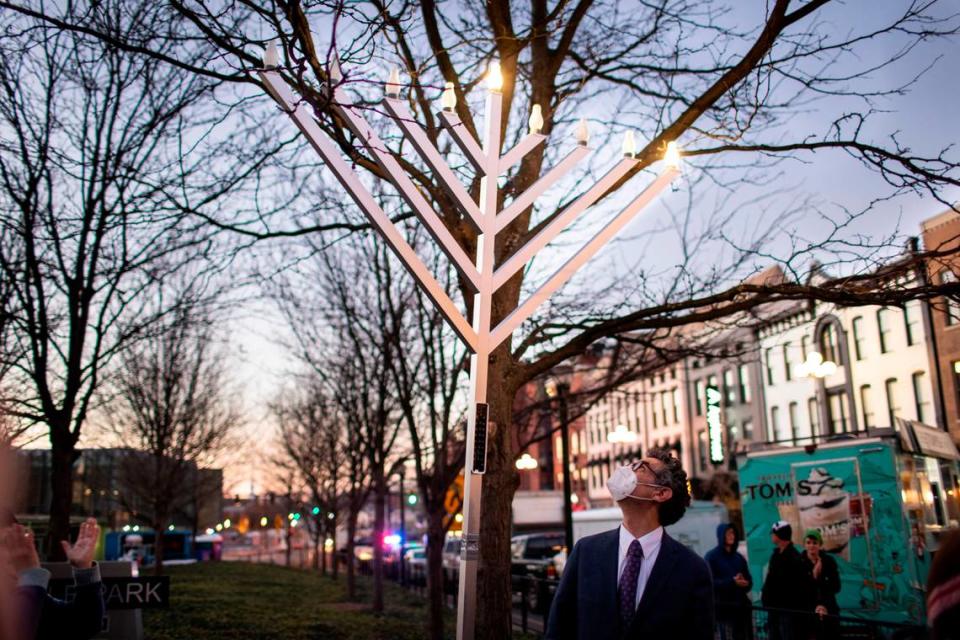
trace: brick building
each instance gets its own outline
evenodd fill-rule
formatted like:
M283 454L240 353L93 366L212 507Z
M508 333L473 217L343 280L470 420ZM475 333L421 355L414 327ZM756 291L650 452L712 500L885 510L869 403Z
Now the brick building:
M945 425L956 443L960 443L960 299L940 298L932 301L932 318L934 342L934 357L938 364ZM960 246L960 215L951 209L923 222L921 226L923 244L926 251L956 251ZM928 261L928 276L934 284L956 282L960 273L960 257L953 255L943 258L933 258Z

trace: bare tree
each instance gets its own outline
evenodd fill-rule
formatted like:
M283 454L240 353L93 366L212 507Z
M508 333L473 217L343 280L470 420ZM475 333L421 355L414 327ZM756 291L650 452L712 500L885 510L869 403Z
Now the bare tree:
M152 57L135 58L100 39L75 31L51 29L44 21L4 11L0 52L0 270L8 302L4 308L12 343L4 352L4 399L11 414L23 425L43 425L52 447L52 498L49 537L54 541L66 538L72 495L72 472L77 443L107 369L117 354L137 339L145 337L176 305L152 293L176 272L187 273L196 284L208 279L223 265L209 229L186 214L196 205L224 192L237 182L231 168L218 175L209 169L214 157L225 151L217 145L188 159L183 149L212 131L223 115L212 117L201 106L210 103L218 82L176 69ZM100 3L85 9L71 4L70 17L86 27L122 39L137 37L156 14L150 3ZM158 46L158 52L174 52L178 45L170 40ZM62 554L58 543L48 546L56 557Z
M499 425L510 424L516 389L604 337L676 327L743 311L772 300L810 298L843 304L901 304L905 299L955 292L958 286L923 283L892 286L889 271L879 278L874 268L890 251L889 237L865 238L854 233L850 224L868 215L877 201L907 193L921 194L948 207L960 181L956 152L947 147L923 153L904 148L893 131L871 136L867 134L885 96L910 92L911 82L884 86L880 70L920 54L924 43L957 36L958 18L936 0L902 1L892 16L831 30L838 2L830 0L775 0L755 8L682 0L629 4L601 1L462 4L351 2L226 3L214 9L172 3L168 14L198 39L213 41L224 56L214 65L168 52L153 52L155 57L204 77L235 78L260 65L259 50L268 38L281 38L284 78L312 107L319 125L358 168L381 180L387 175L363 143L353 137L328 100L334 51L341 57L345 83L372 105L371 80L355 70L372 60L386 60L406 70L408 101L433 143L446 150L432 105L444 84L453 83L457 113L472 135L480 128L467 107L488 59L499 58L504 75L504 139L508 145L522 136L531 104L542 106L544 134L564 128L583 112L615 133L638 128L643 140L635 169L604 200L611 204L630 178L652 167L667 141L681 140L691 166L687 192L710 185L728 195L748 186L769 192L782 189L784 161L803 161L825 153L845 154L853 167L873 172L886 182L887 191L834 217L822 208L818 228L793 231L784 222L798 211L772 211L773 223L755 224L736 238L727 225L743 204L729 195L698 231L691 228L694 216L680 214L638 240L654 243L668 235L677 240L676 263L662 268L641 262L618 287L590 280L592 296L560 298L494 354L489 374L490 420ZM491 432L483 504L484 522L479 583L478 638L502 638L511 636L509 534L516 439L509 428ZM233 216L227 211L215 223L248 236L273 237L312 233L328 239L365 228L362 223L341 217L306 223L286 216ZM424 166L401 147L396 157L466 251L474 254L478 235ZM499 234L497 260L504 261L582 192L576 183L561 198L528 209ZM776 284L738 284L759 261L779 261L788 274L805 274L812 257L825 255L843 268L843 277L809 284L798 277ZM528 189L554 157L541 147L506 176L500 198L512 198ZM518 272L498 293L493 304L494 323L511 312L534 283L536 272ZM82 26L53 9L6 1L2 6L41 18L60 29L77 30ZM157 44L99 33L120 50L138 54ZM796 112L818 99L814 127L787 126ZM317 38L316 24L322 20L353 41ZM476 197L480 181L465 164L459 167ZM398 206L389 211L396 221L409 219L412 213ZM890 53L879 60L869 48L886 44ZM470 313L471 288L459 282ZM776 250L767 250L778 228L781 242ZM846 100L827 104L824 96L843 96ZM917 264L898 263L905 274Z
M314 546L314 568L326 571L325 550L323 542L327 534L331 533L329 514L335 514L338 506L338 493L344 477L344 463L342 454L345 447L343 425L337 412L336 403L326 397L319 382L315 379L304 385L302 391L293 396L282 397L274 406L274 412L278 417L280 433L280 445L284 456L293 466L301 477L310 500L320 511L310 523ZM335 543L332 551L334 577L337 573L336 549Z
M173 515L194 500L199 468L209 465L231 444L242 421L238 404L229 392L223 355L215 347L210 320L192 306L175 313L157 337L136 346L123 354L117 380L117 399L112 427L119 441L133 450L122 458L120 466L121 482L126 492L139 507L139 514L155 531L156 574L162 573L164 532Z

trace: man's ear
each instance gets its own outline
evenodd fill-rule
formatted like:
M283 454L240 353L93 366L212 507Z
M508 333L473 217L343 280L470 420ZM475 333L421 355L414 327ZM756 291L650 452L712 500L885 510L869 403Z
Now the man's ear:
M659 502L664 502L669 501L672 497L673 493L672 488L668 487L661 487L657 492L655 499Z

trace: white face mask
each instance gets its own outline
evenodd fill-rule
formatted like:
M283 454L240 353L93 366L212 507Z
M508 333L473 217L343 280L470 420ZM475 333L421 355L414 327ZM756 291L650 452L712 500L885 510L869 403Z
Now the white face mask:
M619 502L627 498L644 501L657 501L652 498L631 495L638 485L642 485L656 487L660 488L662 485L650 483L640 483L637 479L636 474L630 466L621 466L615 470L607 480L606 485L615 502Z

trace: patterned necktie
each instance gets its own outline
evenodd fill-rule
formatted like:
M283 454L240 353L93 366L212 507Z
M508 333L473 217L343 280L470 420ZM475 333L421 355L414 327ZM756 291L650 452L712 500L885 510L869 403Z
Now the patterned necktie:
M636 611L636 599L639 574L643 557L643 549L638 541L634 540L628 547L625 563L618 587L620 615L624 630L628 628Z

